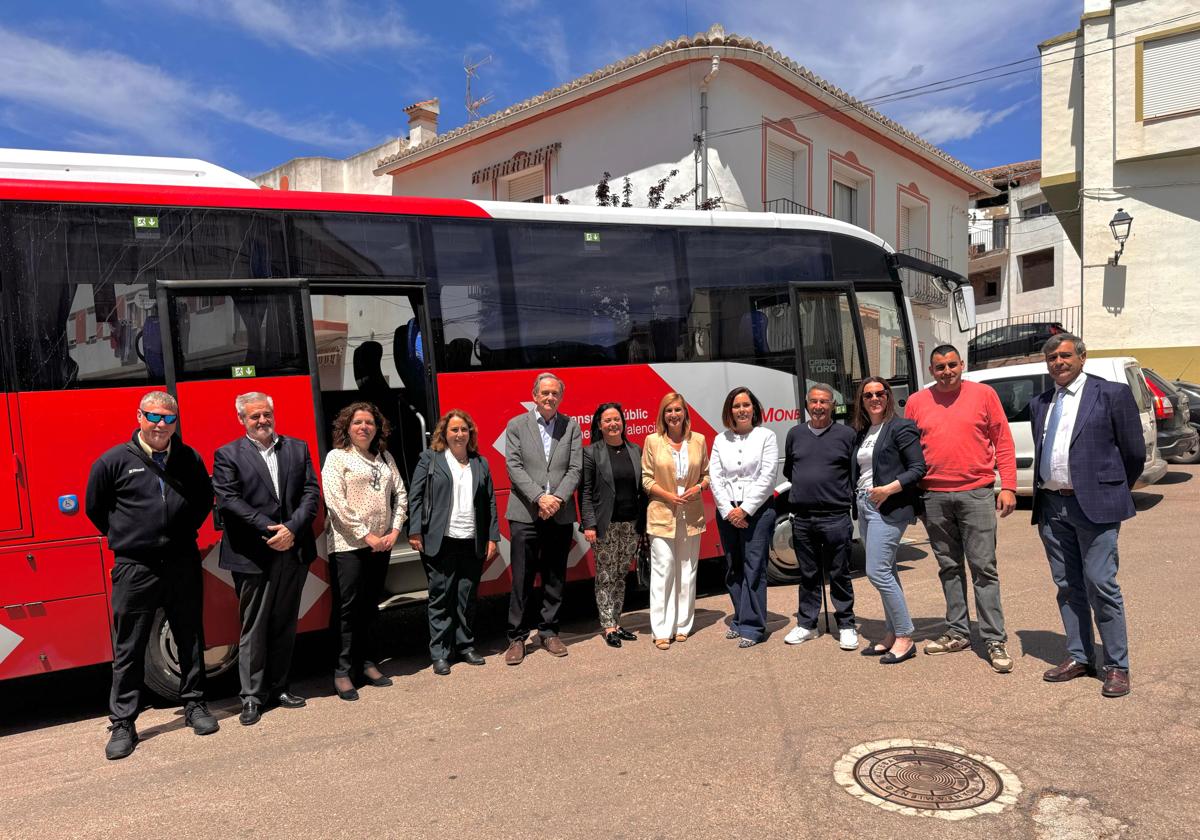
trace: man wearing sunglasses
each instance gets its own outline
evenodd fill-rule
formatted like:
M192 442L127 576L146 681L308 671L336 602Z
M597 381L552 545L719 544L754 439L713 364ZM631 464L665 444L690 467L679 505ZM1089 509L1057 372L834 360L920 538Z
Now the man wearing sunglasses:
M138 742L135 721L139 711L146 649L157 609L164 608L178 654L185 722L199 735L211 734L219 729L204 700L201 557L197 545L197 530L211 511L214 490L201 457L176 436L179 410L176 400L167 392L153 391L142 397L137 413L138 428L129 441L109 449L93 464L87 485L85 512L106 540L115 560L112 572L113 637L114 656L110 705L111 735L105 751L108 759L121 759L132 753Z
M247 727L258 722L262 712L271 707L301 708L307 701L289 691L288 679L306 570L317 554L312 526L320 504L320 491L309 450L304 441L276 434L273 399L265 393L249 392L235 398L236 413L245 433L214 452L213 482L224 527L219 565L232 573L238 597L241 626L239 661L242 707L239 722Z

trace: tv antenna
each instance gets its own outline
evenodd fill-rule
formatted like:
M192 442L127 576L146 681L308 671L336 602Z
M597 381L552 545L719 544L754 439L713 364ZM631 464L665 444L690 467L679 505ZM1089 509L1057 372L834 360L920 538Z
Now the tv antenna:
M466 85L465 106L470 120L475 120L479 118L480 109L493 99L493 95L489 93L477 99L472 99L472 79L479 80L478 68L491 62L493 55L489 55L479 61L473 63L464 55L464 69L466 76Z

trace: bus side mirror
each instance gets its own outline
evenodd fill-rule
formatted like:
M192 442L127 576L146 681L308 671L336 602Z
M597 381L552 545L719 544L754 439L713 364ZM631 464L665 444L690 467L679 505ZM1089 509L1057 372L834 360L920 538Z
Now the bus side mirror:
M976 325L974 290L970 284L960 284L952 291L952 299L959 332L967 332L973 330Z

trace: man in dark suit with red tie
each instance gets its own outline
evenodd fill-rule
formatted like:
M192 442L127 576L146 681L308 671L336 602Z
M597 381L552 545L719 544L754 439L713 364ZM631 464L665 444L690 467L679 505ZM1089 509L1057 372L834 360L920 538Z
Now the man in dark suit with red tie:
M257 723L263 710L276 705L288 708L304 707L306 701L288 691L288 678L302 592L308 565L317 556L312 526L320 505L320 491L310 453L304 441L276 435L273 402L267 394L252 392L236 397L236 411L247 433L216 451L213 464L213 484L224 528L219 566L232 572L239 601L240 618L239 669L243 706L239 721L246 726Z
M1038 526L1051 568L1070 658L1043 674L1045 681L1063 682L1094 673L1093 616L1104 648L1104 679L1102 693L1106 698L1127 695L1130 690L1127 635L1123 597L1117 580L1118 562L1117 542L1120 522L1136 515L1130 491L1143 469L1146 451L1138 410L1129 386L1085 374L1086 347L1081 339L1066 332L1052 337L1042 348L1049 372L1057 386L1030 401L1036 471L1032 522Z

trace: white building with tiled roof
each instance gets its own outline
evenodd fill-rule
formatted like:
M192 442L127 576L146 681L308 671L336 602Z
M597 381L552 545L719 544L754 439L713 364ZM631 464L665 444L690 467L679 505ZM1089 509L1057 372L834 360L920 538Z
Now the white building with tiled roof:
M968 210L972 198L996 194L990 182L957 160L760 41L726 33L717 25L705 33L669 41L443 134L437 133L437 100L410 106L410 135L342 161L320 158L296 158L254 179L268 187L524 201L595 203L594 192L604 172L612 173L611 188L619 194L625 177L631 179L633 204L645 207L648 188L677 169L666 189L667 199L696 190L681 206L692 207L705 193L723 209L831 215L872 231L900 250L916 250L966 276ZM954 338L944 296L923 277L912 277L909 284L922 344ZM706 148L707 174L699 168L701 145Z

